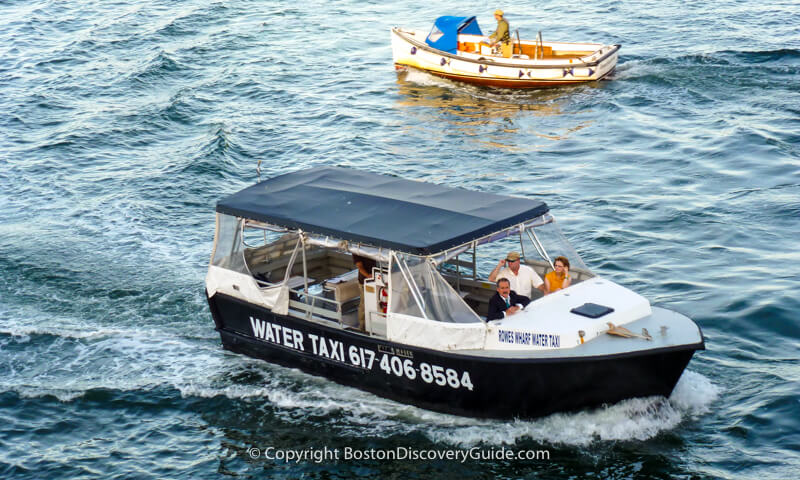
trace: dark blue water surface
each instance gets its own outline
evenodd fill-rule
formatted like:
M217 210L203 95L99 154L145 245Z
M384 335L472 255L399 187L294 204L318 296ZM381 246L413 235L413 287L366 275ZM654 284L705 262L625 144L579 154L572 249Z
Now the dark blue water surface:
M2 478L567 478L796 478L800 452L800 277L800 6L795 2L551 2L537 5L431 2L105 1L10 0L0 3L0 472ZM670 398L633 399L603 408L527 421L487 421L448 416L394 403L317 378L222 351L203 295L205 270L212 250L215 201L257 180L259 161L262 178L304 167L337 164L453 186L546 199L572 243L594 271L647 296L653 303L690 315L704 329L708 350L696 355ZM416 73L396 74L392 65L388 28L394 25L425 29L440 14L476 14L487 31L494 8L502 7L524 39L541 30L545 39L623 44L619 65L609 80L590 85L528 92L477 89ZM267 458L268 448L317 451L327 448L388 450L402 448L441 451L547 450L550 460L338 460L293 462Z

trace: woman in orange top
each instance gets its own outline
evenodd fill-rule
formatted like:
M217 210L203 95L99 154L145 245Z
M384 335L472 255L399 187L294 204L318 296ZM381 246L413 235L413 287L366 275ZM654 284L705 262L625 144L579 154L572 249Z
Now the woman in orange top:
M563 256L560 256L555 259L554 263L555 271L552 271L546 274L544 279L546 292L548 294L567 287L571 286L571 278L569 274L569 267L570 265L568 259Z

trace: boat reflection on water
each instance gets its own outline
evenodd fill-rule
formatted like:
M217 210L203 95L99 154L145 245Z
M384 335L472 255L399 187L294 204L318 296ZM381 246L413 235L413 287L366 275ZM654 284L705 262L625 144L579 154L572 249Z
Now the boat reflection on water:
M430 135L431 130L452 134L485 147L492 147L514 152L531 151L552 146L552 141L566 140L573 133L590 125L592 120L581 118L572 111L564 112L564 106L571 102L575 95L597 87L591 84L538 90L517 91L506 89L490 89L449 81L420 71L411 70L398 72L397 83L399 96L396 106L404 117L411 117L417 121L404 123L404 128L409 130L420 129ZM569 114L575 118L575 122L564 122L563 118L553 119ZM446 132L441 128L443 121L451 128Z

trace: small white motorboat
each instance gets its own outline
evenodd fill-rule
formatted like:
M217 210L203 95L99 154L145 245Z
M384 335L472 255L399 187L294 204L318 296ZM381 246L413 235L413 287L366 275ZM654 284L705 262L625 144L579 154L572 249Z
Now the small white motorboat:
M518 35L512 36L511 55L505 58L499 50L482 43L488 41L488 37L483 35L475 17L442 16L436 20L432 30L428 33L420 30L409 30L397 27L391 29L393 58L396 69L415 68L443 78L485 86L507 88L538 88L596 81L606 77L616 67L620 45L606 45L595 43L577 43L542 41L540 32L536 40L520 40Z

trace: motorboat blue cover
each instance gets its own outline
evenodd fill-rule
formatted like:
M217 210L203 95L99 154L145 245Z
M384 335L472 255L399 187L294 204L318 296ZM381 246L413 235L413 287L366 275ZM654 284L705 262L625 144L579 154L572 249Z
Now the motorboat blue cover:
M426 39L426 43L431 47L454 54L457 54L457 38L460 33L466 34L483 35L477 21L476 17L441 16L435 20L434 26Z
M505 196L442 186L340 167L321 167L292 172L263 181L217 202L217 212L285 227L418 255L433 255L538 217L548 212L550 207L540 200Z

